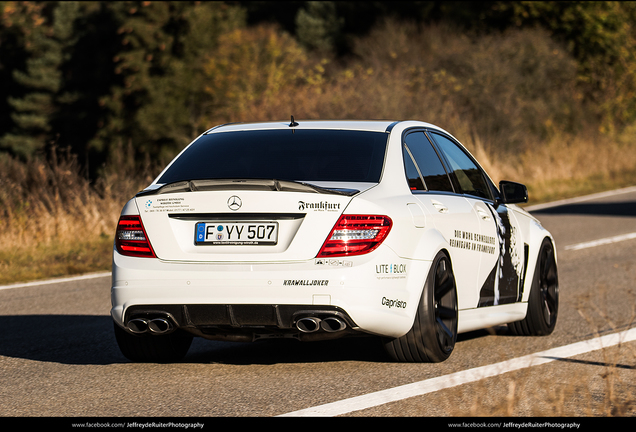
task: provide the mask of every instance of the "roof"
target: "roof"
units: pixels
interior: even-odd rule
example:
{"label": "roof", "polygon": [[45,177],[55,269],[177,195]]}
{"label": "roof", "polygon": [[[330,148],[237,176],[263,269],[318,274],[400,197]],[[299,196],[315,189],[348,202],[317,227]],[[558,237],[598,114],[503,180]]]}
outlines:
{"label": "roof", "polygon": [[[348,130],[360,130],[382,132],[386,132],[390,125],[394,124],[396,121],[386,120],[310,120],[294,119],[297,124],[293,129],[325,129]],[[276,129],[290,129],[291,118],[289,121],[268,122],[248,123],[233,123],[217,126],[207,131],[206,133],[211,133],[235,131]]]}

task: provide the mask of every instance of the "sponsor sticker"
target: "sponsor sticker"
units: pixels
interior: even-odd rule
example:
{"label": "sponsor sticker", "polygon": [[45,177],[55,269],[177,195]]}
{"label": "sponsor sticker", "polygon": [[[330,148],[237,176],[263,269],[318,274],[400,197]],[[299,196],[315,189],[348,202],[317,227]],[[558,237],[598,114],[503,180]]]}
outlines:
{"label": "sponsor sticker", "polygon": [[393,263],[389,264],[376,264],[375,269],[376,277],[379,279],[395,279],[406,278],[407,272],[407,265],[400,263]]}
{"label": "sponsor sticker", "polygon": [[328,286],[329,284],[329,280],[283,280],[283,286]]}
{"label": "sponsor sticker", "polygon": [[148,199],[144,204],[144,212],[148,213],[161,212],[175,211],[184,212],[188,212],[195,211],[195,209],[190,207],[190,205],[185,202],[185,198],[181,197],[171,197],[169,198],[158,198]]}
{"label": "sponsor sticker", "polygon": [[310,202],[298,201],[298,207],[300,211],[308,210],[319,211],[335,212],[340,210],[340,203],[330,203],[326,201],[314,202]]}
{"label": "sponsor sticker", "polygon": [[344,260],[331,258],[323,258],[319,259],[315,259],[315,265],[327,266],[342,267],[351,267],[353,266],[353,262],[348,260]]}
{"label": "sponsor sticker", "polygon": [[397,299],[389,299],[385,297],[382,297],[382,305],[388,307],[389,309],[394,307],[397,308],[405,308],[407,307],[407,303],[408,302]]}
{"label": "sponsor sticker", "polygon": [[459,230],[454,230],[454,238],[449,240],[449,245],[454,248],[469,250],[484,253],[495,254],[496,250],[495,243],[495,237],[483,235],[482,234]]}

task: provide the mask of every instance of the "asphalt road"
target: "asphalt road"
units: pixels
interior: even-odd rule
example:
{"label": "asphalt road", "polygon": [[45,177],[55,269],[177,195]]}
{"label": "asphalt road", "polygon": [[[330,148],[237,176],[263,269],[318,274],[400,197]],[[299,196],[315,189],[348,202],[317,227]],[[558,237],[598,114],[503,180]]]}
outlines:
{"label": "asphalt road", "polygon": [[[531,211],[556,238],[559,264],[560,306],[557,328],[551,336],[526,338],[507,335],[506,326],[462,335],[450,359],[440,364],[402,364],[390,362],[373,339],[307,343],[279,340],[249,344],[212,342],[197,338],[182,364],[131,364],[120,353],[115,342],[110,317],[109,276],[47,284],[0,289],[0,417],[25,416],[153,417],[278,416],[335,402],[344,416],[567,416],[636,415],[636,342],[629,342],[572,356],[554,355],[548,363],[499,374],[443,389],[360,409],[350,399],[440,377],[440,383],[465,370],[495,364],[550,349],[621,332],[636,327],[636,237],[636,197],[636,188],[616,194]],[[573,245],[606,239],[580,249]]]}

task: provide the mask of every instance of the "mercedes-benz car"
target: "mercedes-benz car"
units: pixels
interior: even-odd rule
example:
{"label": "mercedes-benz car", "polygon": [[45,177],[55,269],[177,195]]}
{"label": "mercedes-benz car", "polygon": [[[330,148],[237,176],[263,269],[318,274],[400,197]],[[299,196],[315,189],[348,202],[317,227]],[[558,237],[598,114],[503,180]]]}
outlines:
{"label": "mercedes-benz car", "polygon": [[170,362],[184,358],[195,336],[212,340],[249,342],[274,338],[292,338],[303,342],[364,335],[379,338],[392,360],[407,362],[440,362],[450,357],[460,333],[507,324],[510,332],[520,335],[548,335],[554,330],[558,311],[558,286],[556,248],[551,234],[532,216],[516,204],[528,201],[526,186],[501,180],[497,187],[473,157],[451,134],[432,124],[416,121],[297,121],[220,125],[201,134],[168,164],[155,180],[124,205],[115,234],[111,294],[115,335],[122,353],[131,361]]}

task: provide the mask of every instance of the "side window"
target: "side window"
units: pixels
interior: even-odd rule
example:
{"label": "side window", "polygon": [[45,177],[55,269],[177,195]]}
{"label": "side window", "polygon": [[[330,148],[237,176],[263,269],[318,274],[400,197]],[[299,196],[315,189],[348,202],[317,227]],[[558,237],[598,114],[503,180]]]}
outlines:
{"label": "side window", "polygon": [[489,187],[483,174],[479,167],[473,161],[455,142],[444,136],[434,133],[430,133],[432,137],[438,145],[441,152],[443,153],[456,177],[460,187],[462,189],[462,193],[488,199],[492,199]]}
{"label": "side window", "polygon": [[440,191],[453,192],[453,188],[447,173],[435,150],[424,133],[425,132],[414,132],[409,134],[405,138],[405,146],[411,153],[420,172],[423,179],[425,188],[431,191]]}

